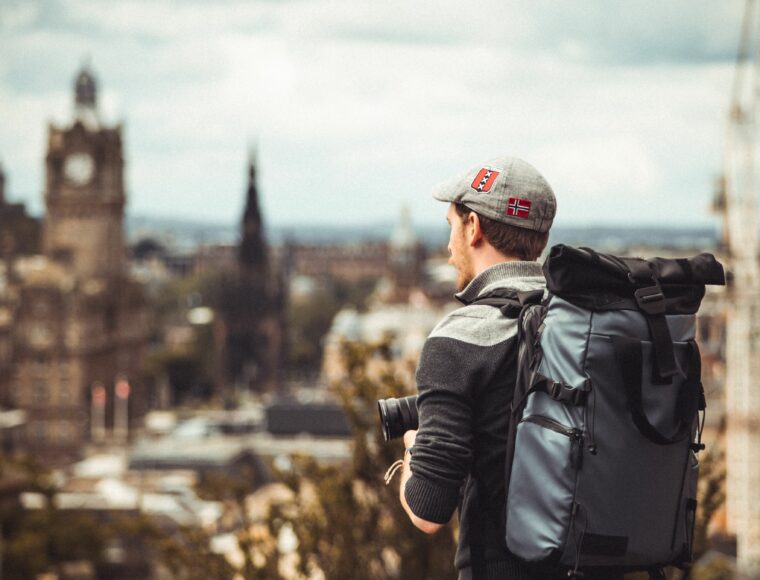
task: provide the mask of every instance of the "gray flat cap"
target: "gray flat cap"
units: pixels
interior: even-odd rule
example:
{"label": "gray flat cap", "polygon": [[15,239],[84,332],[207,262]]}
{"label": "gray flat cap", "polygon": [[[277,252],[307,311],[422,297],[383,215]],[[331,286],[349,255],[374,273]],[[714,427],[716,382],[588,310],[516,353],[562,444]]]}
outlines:
{"label": "gray flat cap", "polygon": [[464,205],[473,211],[488,218],[514,226],[542,232],[548,231],[556,213],[556,199],[551,187],[542,175],[530,164],[520,159],[512,157],[500,157],[474,167],[465,173],[435,187],[432,194],[435,199]]}

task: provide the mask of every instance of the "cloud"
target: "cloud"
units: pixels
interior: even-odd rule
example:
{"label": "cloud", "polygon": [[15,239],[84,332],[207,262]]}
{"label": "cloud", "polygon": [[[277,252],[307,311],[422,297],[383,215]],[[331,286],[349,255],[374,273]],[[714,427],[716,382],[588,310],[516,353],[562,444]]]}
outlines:
{"label": "cloud", "polygon": [[641,0],[617,3],[613,7],[603,0],[585,0],[581,2],[563,3],[540,0],[533,11],[533,23],[540,21],[540,26],[531,27],[526,43],[534,47],[541,46],[572,60],[613,65],[639,66],[649,64],[689,64],[733,61],[738,43],[738,30],[741,21],[743,2],[713,2],[709,0],[673,0],[666,2],[655,0]]}
{"label": "cloud", "polygon": [[237,221],[242,202],[248,141],[259,137],[261,190],[268,219],[279,224],[327,220],[348,223],[395,219],[400,204],[410,205],[416,221],[437,223],[440,209],[428,195],[431,185],[466,167],[504,152],[524,156],[544,171],[562,197],[560,219],[570,222],[660,219],[649,208],[658,206],[685,223],[704,220],[700,212],[677,210],[706,205],[712,176],[719,168],[723,121],[740,16],[740,3],[642,0],[611,6],[605,1],[508,3],[502,1],[417,3],[328,0],[186,2],[126,0],[104,4],[81,0],[12,3],[0,9],[0,31],[5,42],[0,63],[0,157],[17,195],[40,202],[46,119],[66,120],[70,113],[72,80],[83,56],[89,54],[99,81],[102,115],[108,123],[124,122],[131,211]]}

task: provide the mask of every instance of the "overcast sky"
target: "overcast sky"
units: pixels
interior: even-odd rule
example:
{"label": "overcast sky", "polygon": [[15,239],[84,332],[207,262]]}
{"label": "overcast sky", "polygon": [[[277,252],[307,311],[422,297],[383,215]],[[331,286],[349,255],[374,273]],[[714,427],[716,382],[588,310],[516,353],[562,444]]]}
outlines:
{"label": "overcast sky", "polygon": [[100,110],[107,123],[124,122],[128,211],[142,215],[186,217],[237,223],[244,199],[248,144],[258,142],[259,184],[267,222],[284,226],[300,223],[358,224],[395,220],[402,205],[409,206],[414,223],[443,223],[445,208],[429,196],[433,185],[491,157],[507,154],[523,157],[542,170],[558,195],[558,223],[696,225],[716,222],[708,212],[714,181],[720,170],[730,86],[743,6],[740,0],[543,1],[271,0],[162,1],[0,0],[0,161],[8,177],[9,198],[28,202],[34,211],[41,210],[47,122],[66,123],[71,121],[74,77],[87,56],[98,81]]}

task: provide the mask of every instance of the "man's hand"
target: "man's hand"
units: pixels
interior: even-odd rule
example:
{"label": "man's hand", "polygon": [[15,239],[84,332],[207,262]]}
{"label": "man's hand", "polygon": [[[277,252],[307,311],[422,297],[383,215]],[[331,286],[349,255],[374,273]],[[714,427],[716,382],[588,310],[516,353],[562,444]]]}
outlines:
{"label": "man's hand", "polygon": [[[434,523],[423,519],[414,514],[406,501],[404,493],[406,483],[412,474],[410,466],[410,461],[412,452],[405,451],[404,456],[402,474],[399,493],[402,506],[415,526],[422,531],[428,534],[433,534],[443,527],[443,524]],[[417,430],[409,430],[404,433],[403,439],[406,451],[412,448],[416,440]]]}
{"label": "man's hand", "polygon": [[406,449],[410,449],[413,446],[416,439],[417,430],[409,430],[404,433],[403,437],[403,441]]}

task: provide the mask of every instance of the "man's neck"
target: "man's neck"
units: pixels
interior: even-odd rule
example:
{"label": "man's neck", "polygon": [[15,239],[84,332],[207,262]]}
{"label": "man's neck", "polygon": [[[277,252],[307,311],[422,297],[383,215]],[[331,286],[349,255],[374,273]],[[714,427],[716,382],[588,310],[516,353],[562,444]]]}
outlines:
{"label": "man's neck", "polygon": [[473,257],[473,263],[475,274],[476,276],[492,266],[501,263],[508,262],[521,261],[518,257],[505,255],[490,247],[488,249],[484,248],[482,252]]}

